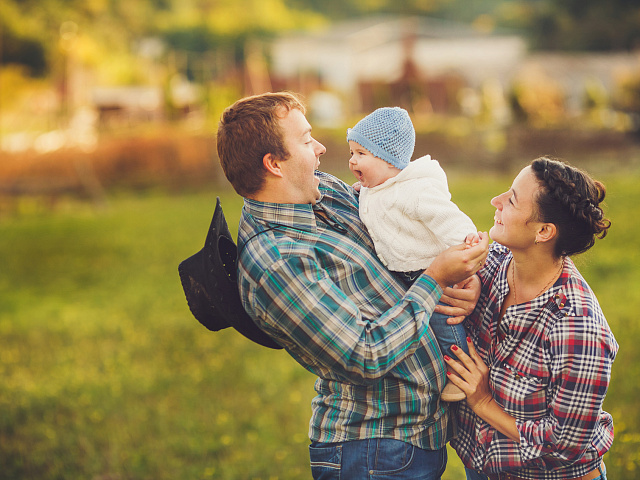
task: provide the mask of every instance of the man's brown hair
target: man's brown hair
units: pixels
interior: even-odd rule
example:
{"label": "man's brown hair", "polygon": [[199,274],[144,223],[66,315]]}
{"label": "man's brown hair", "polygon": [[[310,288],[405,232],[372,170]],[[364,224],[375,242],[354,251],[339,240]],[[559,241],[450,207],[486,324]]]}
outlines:
{"label": "man's brown hair", "polygon": [[285,160],[290,156],[284,143],[284,133],[279,124],[279,120],[293,109],[299,109],[303,114],[307,112],[300,98],[291,92],[278,92],[251,96],[239,100],[224,111],[220,121],[217,136],[217,151],[225,175],[238,194],[244,197],[251,196],[262,189],[266,173],[262,162],[264,156],[269,153],[280,159]]}

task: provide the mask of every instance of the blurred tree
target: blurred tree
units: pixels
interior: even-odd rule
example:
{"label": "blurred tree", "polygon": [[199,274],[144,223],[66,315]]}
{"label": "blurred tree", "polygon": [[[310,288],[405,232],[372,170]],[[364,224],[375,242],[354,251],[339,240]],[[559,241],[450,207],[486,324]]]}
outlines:
{"label": "blurred tree", "polygon": [[334,19],[348,20],[350,16],[360,16],[368,14],[379,13],[402,14],[406,15],[429,14],[438,12],[448,4],[455,3],[455,0],[406,0],[399,2],[395,0],[287,0],[287,3],[293,8],[300,8],[313,10]]}
{"label": "blurred tree", "polygon": [[27,67],[31,76],[40,77],[46,72],[47,66],[45,51],[43,45],[39,42],[37,38],[31,38],[19,35],[9,26],[0,24],[0,58],[2,65],[16,64]]}
{"label": "blurred tree", "polygon": [[28,66],[32,75],[45,75],[53,70],[59,55],[60,27],[64,22],[73,22],[78,25],[84,44],[100,54],[99,61],[105,64],[136,63],[122,59],[136,57],[132,45],[147,37],[162,37],[172,49],[203,53],[220,48],[226,49],[241,61],[247,40],[265,37],[285,30],[314,28],[327,19],[343,19],[372,14],[428,15],[468,22],[490,32],[493,28],[508,27],[528,34],[534,48],[552,50],[602,50],[630,49],[640,47],[640,5],[638,0],[407,0],[400,2],[392,0],[61,0],[0,0],[0,60],[1,64],[18,63]]}
{"label": "blurred tree", "polygon": [[538,2],[534,19],[531,25],[530,32],[534,47],[547,50],[587,50],[596,51],[627,50],[640,47],[640,3],[636,0],[608,0],[604,2],[600,0],[546,0]]}

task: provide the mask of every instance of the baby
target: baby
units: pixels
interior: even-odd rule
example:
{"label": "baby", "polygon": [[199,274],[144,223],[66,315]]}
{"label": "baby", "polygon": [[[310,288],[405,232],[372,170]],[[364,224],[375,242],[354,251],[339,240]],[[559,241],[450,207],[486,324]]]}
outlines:
{"label": "baby", "polygon": [[[431,263],[438,254],[449,247],[464,242],[470,246],[479,243],[477,230],[472,221],[452,202],[445,173],[436,160],[427,155],[410,162],[415,146],[415,131],[407,111],[398,107],[378,109],[358,122],[353,128],[347,130],[347,139],[350,149],[349,168],[359,181],[353,186],[360,190],[359,213],[373,240],[378,257],[389,270],[400,272],[408,283],[412,283]],[[433,313],[430,324],[443,354],[456,358],[451,349],[452,344],[456,345],[468,354],[465,329],[462,325],[449,325],[445,314]],[[442,392],[442,400],[452,402],[464,399],[465,394],[449,381]]]}

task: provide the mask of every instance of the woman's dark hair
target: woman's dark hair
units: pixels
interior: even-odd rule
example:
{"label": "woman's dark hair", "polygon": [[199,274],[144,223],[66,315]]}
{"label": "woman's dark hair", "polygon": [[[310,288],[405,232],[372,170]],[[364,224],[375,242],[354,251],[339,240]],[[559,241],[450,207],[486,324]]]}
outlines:
{"label": "woman's dark hair", "polygon": [[558,231],[554,254],[558,257],[572,255],[584,252],[593,246],[596,238],[604,238],[611,225],[611,221],[604,217],[604,213],[600,205],[605,198],[606,190],[604,184],[591,178],[587,173],[562,162],[544,157],[540,157],[531,163],[532,169],[542,187],[537,197],[537,202],[539,221],[554,224]]}

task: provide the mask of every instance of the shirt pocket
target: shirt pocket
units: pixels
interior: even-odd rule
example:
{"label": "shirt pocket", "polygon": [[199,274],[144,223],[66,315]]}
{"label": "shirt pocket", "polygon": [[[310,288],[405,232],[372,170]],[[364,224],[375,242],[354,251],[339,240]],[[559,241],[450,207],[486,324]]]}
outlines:
{"label": "shirt pocket", "polygon": [[506,364],[503,363],[501,385],[496,387],[502,389],[503,393],[501,397],[505,411],[518,419],[523,421],[536,419],[540,418],[546,414],[548,406],[547,401],[547,383],[545,379],[527,374]]}

